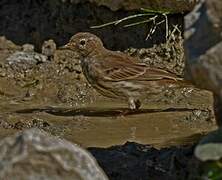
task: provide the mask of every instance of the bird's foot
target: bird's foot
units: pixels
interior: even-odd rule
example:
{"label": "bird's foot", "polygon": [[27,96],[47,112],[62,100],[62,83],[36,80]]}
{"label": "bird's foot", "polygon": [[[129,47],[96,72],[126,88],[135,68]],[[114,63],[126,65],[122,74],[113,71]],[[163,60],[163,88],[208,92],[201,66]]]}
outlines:
{"label": "bird's foot", "polygon": [[139,107],[141,106],[141,102],[140,101],[136,99],[136,100],[132,98],[131,97],[128,101],[129,107],[128,109],[121,110],[121,111],[118,116],[119,117],[124,117],[124,116],[132,114],[138,111]]}
{"label": "bird's foot", "polygon": [[128,101],[129,107],[131,110],[138,110],[140,108],[141,104],[140,100],[131,98],[130,97]]}

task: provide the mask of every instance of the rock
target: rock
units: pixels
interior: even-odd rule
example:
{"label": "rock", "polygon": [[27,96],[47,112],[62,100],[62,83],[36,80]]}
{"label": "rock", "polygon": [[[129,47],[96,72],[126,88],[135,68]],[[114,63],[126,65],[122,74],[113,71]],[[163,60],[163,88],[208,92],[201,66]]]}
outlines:
{"label": "rock", "polygon": [[222,125],[222,117],[221,112],[222,108],[222,104],[221,100],[222,96],[222,36],[222,1],[212,0],[201,0],[199,4],[195,7],[194,11],[187,15],[185,19],[185,36],[186,66],[186,78],[191,80],[197,87],[213,91],[215,97],[214,110],[218,125]]}
{"label": "rock", "polygon": [[[222,93],[222,50],[222,2],[215,0],[201,0],[199,4],[195,7],[194,11],[189,14],[185,17],[185,41],[186,59],[187,57],[186,65],[186,77],[191,80],[198,87],[213,91],[215,95],[215,112],[218,125],[221,125],[222,121],[222,117],[221,113],[222,107],[221,101]],[[201,140],[195,149],[195,155],[199,160],[204,161],[216,161],[222,159],[222,142],[221,129],[220,129],[209,134]],[[212,171],[207,171],[210,172],[212,175]]]}
{"label": "rock", "polygon": [[192,156],[193,152],[193,146],[181,146],[166,148],[157,149],[149,145],[143,145],[132,142],[127,142],[122,145],[113,146],[108,148],[90,148],[88,149],[96,158],[100,164],[105,169],[107,174],[110,179],[124,179],[133,180],[138,179],[145,180],[143,179],[158,180],[185,180],[198,179],[194,178],[189,179],[188,176],[194,175],[195,171],[196,171],[194,157]]}
{"label": "rock", "polygon": [[196,147],[195,150],[195,155],[198,159],[202,161],[219,160],[222,158],[222,129],[219,129],[210,133],[202,139]]}
{"label": "rock", "polygon": [[30,52],[30,51],[28,52],[24,51],[26,52],[18,51],[20,52],[16,52],[7,58],[6,60],[9,64],[20,63],[31,63],[31,62],[35,64],[37,63],[46,62],[47,58],[47,57],[41,54],[34,52]]}
{"label": "rock", "polygon": [[43,45],[42,46],[42,54],[43,54],[49,57],[53,56],[56,50],[56,45],[54,41],[55,40],[49,39],[51,40],[44,41]]}
{"label": "rock", "polygon": [[182,38],[179,38],[171,42],[165,43],[159,45],[155,45],[151,48],[144,48],[140,49],[130,48],[125,51],[125,52],[134,57],[138,57],[142,62],[147,64],[147,65],[165,69],[178,75],[179,76],[183,76],[184,74],[184,64],[185,66],[184,59],[184,53],[183,42]]}
{"label": "rock", "polygon": [[222,2],[215,0],[202,0],[195,8],[193,12],[189,14],[185,18],[185,29],[186,27],[185,36],[185,46],[187,62],[186,70],[186,74],[187,78],[192,80],[198,87],[210,90],[219,95],[221,95],[222,65],[222,38],[221,34],[222,30]]}
{"label": "rock", "polygon": [[[74,0],[72,5],[69,0],[65,4],[60,0],[48,0],[37,2],[33,0],[26,0],[23,2],[10,3],[9,1],[0,2],[2,9],[0,13],[1,23],[0,34],[4,35],[9,39],[18,44],[23,44],[29,42],[35,45],[36,51],[41,51],[43,41],[50,38],[56,42],[57,46],[61,46],[67,43],[71,36],[76,33],[81,31],[85,31],[93,33],[97,35],[104,40],[106,47],[113,50],[124,50],[130,47],[138,48],[145,47],[152,47],[153,45],[165,42],[165,25],[163,24],[159,26],[155,30],[155,34],[152,40],[145,41],[148,33],[153,26],[152,22],[137,27],[123,28],[124,23],[117,26],[108,26],[104,28],[96,29],[89,28],[93,26],[96,26],[120,19],[134,14],[138,14],[138,8],[142,7],[141,0],[139,1],[126,2],[121,0],[119,4],[118,0],[112,1],[92,1],[87,0],[81,1]],[[179,1],[171,0],[163,3],[163,0],[147,1],[143,0],[145,4],[143,7],[153,9],[158,9],[158,7],[168,6],[173,8],[178,11],[187,11],[185,6],[191,6],[187,9],[191,10],[193,6],[188,0]],[[182,31],[183,23],[183,14],[173,14],[168,16],[169,28],[171,30],[172,24],[178,24],[178,26]],[[123,10],[125,6],[132,6],[137,9],[130,11]],[[143,19],[139,18],[137,18],[132,21],[128,21],[125,23],[137,22]],[[109,5],[114,8],[118,8],[120,11],[115,12],[110,9]],[[35,12],[35,16],[31,16],[32,12]],[[152,4],[149,7],[148,4]]]}
{"label": "rock", "polygon": [[14,136],[3,139],[0,143],[0,179],[13,179],[22,180],[27,179],[31,180],[42,179],[48,180],[57,179],[65,179],[69,180],[73,179],[96,180],[106,180],[107,178],[98,165],[94,159],[88,152],[77,145],[64,140],[49,136],[49,135],[37,129],[30,129]]}
{"label": "rock", "polygon": [[194,178],[197,179],[215,179],[215,177],[222,177],[222,169],[221,165],[222,153],[222,130],[220,127],[218,130],[211,132],[208,135],[201,139],[201,140],[195,148],[194,153],[195,157],[199,160],[199,173],[201,173],[201,178]]}
{"label": "rock", "polygon": [[21,73],[25,72],[30,69],[34,68],[37,64],[42,63],[47,61],[47,56],[41,54],[36,52],[32,52],[31,47],[25,47],[25,51],[18,51],[9,56],[6,60],[5,66],[12,69],[14,71]]}
{"label": "rock", "polygon": [[[0,67],[2,63],[3,64],[4,64],[7,57],[8,57],[15,52],[18,51],[22,50],[23,49],[19,46],[15,44],[11,41],[5,38],[5,36],[0,36],[0,54],[1,52],[0,61]],[[1,74],[1,70],[0,68],[0,72]]]}
{"label": "rock", "polygon": [[[168,1],[160,0],[151,1],[143,0],[135,1],[133,0],[88,0],[88,2],[94,3],[98,5],[99,6],[105,6],[109,8],[114,11],[121,10],[119,9],[130,10],[136,10],[142,8],[155,9],[159,9],[168,11],[179,12],[189,11],[192,9],[196,2],[196,0],[175,1],[173,0]],[[84,2],[86,1],[74,0],[70,0],[68,1],[72,3],[77,3]],[[68,0],[60,0],[63,2],[67,2]]]}
{"label": "rock", "polygon": [[34,45],[30,44],[25,44],[22,46],[22,50],[25,52],[34,52]]}
{"label": "rock", "polygon": [[76,72],[77,76],[79,74],[81,74],[82,70],[81,66],[80,65],[80,61],[79,56],[77,52],[73,52],[68,50],[57,50],[54,55],[54,62],[59,65],[61,69],[66,69],[70,72]]}
{"label": "rock", "polygon": [[5,36],[0,36],[0,50],[7,50],[5,49],[10,50],[21,50],[21,47],[15,44],[11,41],[5,38]]}

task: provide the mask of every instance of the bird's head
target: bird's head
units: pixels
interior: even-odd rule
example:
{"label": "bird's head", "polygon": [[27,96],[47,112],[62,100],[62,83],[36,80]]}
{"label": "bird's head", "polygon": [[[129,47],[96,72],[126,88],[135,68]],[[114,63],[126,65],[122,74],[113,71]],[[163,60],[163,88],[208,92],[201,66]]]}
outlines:
{"label": "bird's head", "polygon": [[102,49],[103,48],[103,44],[99,37],[93,34],[85,32],[81,32],[72,36],[70,40],[66,45],[61,48],[64,49],[68,49],[74,51],[78,51],[82,56],[86,56],[96,50]]}

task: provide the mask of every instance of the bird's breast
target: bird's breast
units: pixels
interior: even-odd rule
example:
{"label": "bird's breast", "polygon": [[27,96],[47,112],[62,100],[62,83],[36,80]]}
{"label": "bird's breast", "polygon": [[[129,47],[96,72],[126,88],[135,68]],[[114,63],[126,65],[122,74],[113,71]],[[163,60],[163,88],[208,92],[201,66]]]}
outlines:
{"label": "bird's breast", "polygon": [[94,85],[96,83],[97,75],[96,70],[94,66],[94,62],[89,59],[85,58],[81,60],[81,65],[83,73],[87,80],[91,85]]}

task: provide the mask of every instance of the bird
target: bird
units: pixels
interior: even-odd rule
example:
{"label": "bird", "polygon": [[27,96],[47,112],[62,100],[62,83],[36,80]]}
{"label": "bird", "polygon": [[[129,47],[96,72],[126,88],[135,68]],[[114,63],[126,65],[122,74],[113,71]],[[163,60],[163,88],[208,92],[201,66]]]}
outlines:
{"label": "bird", "polygon": [[80,56],[80,62],[83,73],[87,80],[90,85],[94,88],[101,94],[106,97],[123,100],[128,102],[128,106],[130,110],[137,110],[141,107],[141,102],[146,95],[157,94],[161,92],[168,87],[176,87],[187,86],[187,85],[182,78],[168,71],[158,68],[150,66],[146,64],[140,62],[139,59],[130,56],[122,52],[109,50],[104,47],[103,43],[100,38],[93,34],[88,32],[79,32],[71,37],[68,43],[61,47],[60,49],[66,49],[77,52]]}

